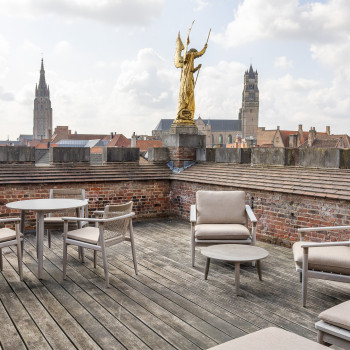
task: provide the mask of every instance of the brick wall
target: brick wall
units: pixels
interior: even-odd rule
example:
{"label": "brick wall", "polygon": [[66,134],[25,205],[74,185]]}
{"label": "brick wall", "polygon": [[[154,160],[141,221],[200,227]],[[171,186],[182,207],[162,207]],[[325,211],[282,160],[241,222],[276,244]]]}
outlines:
{"label": "brick wall", "polygon": [[[252,205],[258,220],[257,234],[258,240],[289,246],[299,238],[296,232],[297,227],[319,226],[350,225],[350,201],[335,199],[325,199],[307,196],[289,194],[267,191],[247,190],[246,203]],[[190,204],[195,204],[195,194],[197,190],[239,190],[243,188],[215,185],[204,185],[192,182],[173,180],[144,180],[140,181],[133,181],[70,183],[54,184],[55,188],[84,188],[89,199],[89,215],[95,210],[102,210],[106,204],[116,204],[130,200],[134,201],[134,209],[138,219],[143,219],[170,216],[175,216],[189,221]],[[18,212],[7,209],[4,204],[13,201],[37,198],[48,198],[52,184],[32,184],[28,185],[14,184],[0,185],[0,217],[18,215]],[[310,233],[309,239],[316,241],[325,241],[346,240],[350,237],[342,232],[331,231],[331,233]],[[28,213],[26,220],[26,228],[33,228],[35,221],[34,213]]]}
{"label": "brick wall", "polygon": [[[295,241],[299,240],[299,236],[297,233],[297,228],[311,226],[327,226],[350,225],[350,202],[346,201],[327,199],[305,196],[265,191],[246,191],[246,203],[252,206],[255,214],[258,220],[257,233],[258,240],[286,246],[290,246]],[[173,214],[185,220],[189,220],[190,205],[195,203],[195,193],[199,190],[242,190],[242,188],[236,188],[224,186],[210,185],[204,185],[196,183],[181,181],[172,181],[171,188],[171,200],[170,202]],[[332,231],[328,233],[313,232],[306,238],[315,241],[336,241],[349,239],[349,234],[344,234],[344,232]]]}
{"label": "brick wall", "polygon": [[[86,196],[89,200],[89,214],[91,215],[94,210],[103,210],[106,204],[116,204],[132,200],[133,202],[133,209],[136,213],[137,219],[160,217],[169,215],[169,193],[170,195],[169,181],[165,180],[154,181],[150,180],[148,181],[133,181],[111,182],[70,183],[66,184],[65,183],[54,186],[56,188],[84,188],[86,191]],[[54,187],[52,184],[36,184],[26,185],[14,184],[0,185],[0,217],[17,216],[19,212],[5,208],[5,204],[10,202],[28,199],[45,198],[49,198],[49,190]],[[34,213],[27,212],[26,221],[26,227],[30,228],[34,227],[35,221]]]}

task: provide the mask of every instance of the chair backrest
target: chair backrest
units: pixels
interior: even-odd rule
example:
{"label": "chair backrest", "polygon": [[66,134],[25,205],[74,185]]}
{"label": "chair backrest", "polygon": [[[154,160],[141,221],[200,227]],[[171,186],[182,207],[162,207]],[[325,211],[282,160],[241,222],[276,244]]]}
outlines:
{"label": "chair backrest", "polygon": [[[66,189],[50,189],[50,193],[49,197],[50,199],[61,198],[74,199],[85,200],[85,189],[64,188]],[[76,212],[75,209],[67,209],[69,210],[65,210],[58,212],[51,213],[49,216],[61,217],[64,216],[75,216]]]}
{"label": "chair backrest", "polygon": [[245,191],[197,191],[196,196],[197,218],[197,224],[240,224],[247,225],[247,220],[245,208]]}
{"label": "chair backrest", "polygon": [[[124,239],[130,219],[129,217],[128,219],[116,220],[117,221],[108,222],[104,223],[104,236],[105,240],[120,237]],[[132,212],[133,201],[124,204],[116,205],[107,205],[105,208],[103,217],[106,218],[116,217],[128,214]]]}

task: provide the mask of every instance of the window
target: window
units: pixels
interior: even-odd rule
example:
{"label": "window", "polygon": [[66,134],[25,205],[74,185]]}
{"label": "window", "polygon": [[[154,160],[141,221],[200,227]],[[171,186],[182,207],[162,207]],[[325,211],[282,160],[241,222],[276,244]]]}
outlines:
{"label": "window", "polygon": [[214,135],[212,135],[212,145],[213,147],[215,143],[214,140]]}
{"label": "window", "polygon": [[223,136],[221,133],[219,136],[219,144],[223,144]]}
{"label": "window", "polygon": [[232,135],[228,135],[227,143],[228,142],[230,145],[232,142]]}

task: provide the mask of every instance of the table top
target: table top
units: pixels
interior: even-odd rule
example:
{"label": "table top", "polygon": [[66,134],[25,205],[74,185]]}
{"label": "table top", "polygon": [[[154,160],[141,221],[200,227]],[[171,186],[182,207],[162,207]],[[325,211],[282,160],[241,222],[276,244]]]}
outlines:
{"label": "table top", "polygon": [[43,211],[48,212],[56,210],[72,209],[82,207],[87,204],[87,200],[69,199],[60,199],[37,199],[17,201],[6,204],[6,207],[13,209],[24,210]]}
{"label": "table top", "polygon": [[251,245],[235,244],[220,244],[206,247],[201,249],[201,253],[206,257],[220,260],[236,262],[246,262],[263,259],[269,255],[268,251],[262,248],[255,246]]}

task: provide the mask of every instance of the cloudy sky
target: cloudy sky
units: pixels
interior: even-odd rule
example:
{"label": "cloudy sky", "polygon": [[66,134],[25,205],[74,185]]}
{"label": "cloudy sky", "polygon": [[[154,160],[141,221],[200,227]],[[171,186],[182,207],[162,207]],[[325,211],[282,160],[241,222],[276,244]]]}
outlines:
{"label": "cloudy sky", "polygon": [[31,134],[33,125],[33,106],[35,85],[39,80],[40,61],[43,55],[47,82],[50,87],[54,126],[67,124],[74,133],[107,133],[114,131],[130,137],[133,132],[150,134],[161,118],[175,118],[180,72],[173,65],[176,38],[179,30],[184,42],[190,25],[194,19],[190,46],[202,50],[210,27],[212,31],[206,54],[195,61],[202,64],[196,88],[196,116],[213,119],[237,119],[240,106],[244,72],[252,64],[259,74],[260,104],[259,125],[274,129],[278,124],[282,129],[296,130],[299,123],[307,130],[314,125],[321,132],[329,124],[333,133],[350,133],[350,0],[344,0],[100,0],[0,0],[0,114],[1,120],[0,139],[16,139],[20,133]]}

